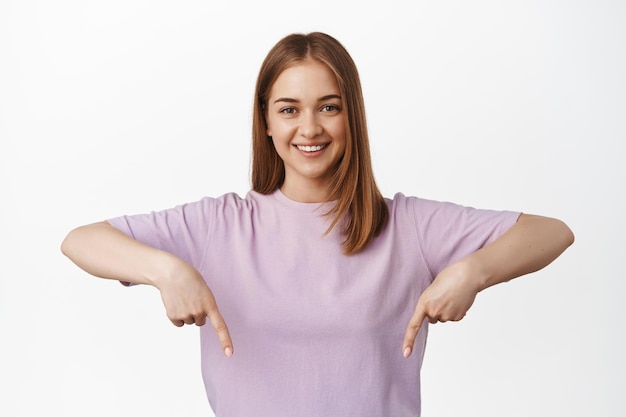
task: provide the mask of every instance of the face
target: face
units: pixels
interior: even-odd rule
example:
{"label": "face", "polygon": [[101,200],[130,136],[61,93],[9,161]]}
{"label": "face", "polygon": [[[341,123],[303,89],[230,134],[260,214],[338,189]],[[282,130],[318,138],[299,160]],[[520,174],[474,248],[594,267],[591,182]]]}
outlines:
{"label": "face", "polygon": [[283,71],[272,86],[267,106],[267,134],[272,137],[275,148],[285,167],[285,180],[281,190],[290,198],[301,201],[323,200],[329,182],[344,154],[346,143],[346,118],[339,89],[334,75],[326,65],[312,60],[306,60]]}

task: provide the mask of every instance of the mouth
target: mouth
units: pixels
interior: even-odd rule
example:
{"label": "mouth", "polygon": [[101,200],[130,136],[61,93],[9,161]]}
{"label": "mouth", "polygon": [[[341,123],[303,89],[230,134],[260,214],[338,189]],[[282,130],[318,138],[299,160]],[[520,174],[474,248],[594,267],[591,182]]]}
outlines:
{"label": "mouth", "polygon": [[314,146],[306,145],[294,145],[301,151],[311,153],[320,151],[324,149],[328,146],[328,144],[324,144],[322,145],[312,145]]}

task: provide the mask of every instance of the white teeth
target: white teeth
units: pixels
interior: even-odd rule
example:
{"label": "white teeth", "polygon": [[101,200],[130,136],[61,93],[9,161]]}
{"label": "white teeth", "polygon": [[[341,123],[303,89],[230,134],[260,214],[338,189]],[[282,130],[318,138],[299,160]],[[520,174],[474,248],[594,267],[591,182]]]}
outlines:
{"label": "white teeth", "polygon": [[297,145],[297,148],[300,150],[307,152],[314,152],[322,150],[326,145],[306,146],[301,145]]}

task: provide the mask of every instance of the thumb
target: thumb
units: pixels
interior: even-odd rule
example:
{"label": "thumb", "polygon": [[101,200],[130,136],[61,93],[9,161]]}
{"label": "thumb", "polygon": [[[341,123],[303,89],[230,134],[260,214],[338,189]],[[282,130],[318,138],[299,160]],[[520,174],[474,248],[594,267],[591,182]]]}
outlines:
{"label": "thumb", "polygon": [[403,355],[406,359],[412,354],[416,337],[423,323],[426,318],[426,313],[420,302],[418,301],[415,311],[409,322],[405,333],[403,345]]}

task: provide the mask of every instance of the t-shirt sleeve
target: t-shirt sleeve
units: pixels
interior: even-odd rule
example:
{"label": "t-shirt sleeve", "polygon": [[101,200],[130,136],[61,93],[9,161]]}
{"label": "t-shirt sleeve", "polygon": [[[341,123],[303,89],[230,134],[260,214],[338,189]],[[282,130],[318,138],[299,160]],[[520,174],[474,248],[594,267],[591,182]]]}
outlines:
{"label": "t-shirt sleeve", "polygon": [[434,279],[444,268],[494,241],[511,227],[517,220],[520,214],[519,212],[478,209],[447,202],[441,202],[411,197],[407,197],[408,204],[413,212],[421,253]]}
{"label": "t-shirt sleeve", "polygon": [[207,197],[197,202],[181,205],[170,209],[146,214],[128,215],[107,220],[112,225],[134,239],[147,245],[170,253],[184,260],[197,268],[202,261],[208,240],[212,214],[214,210],[213,199]]}

